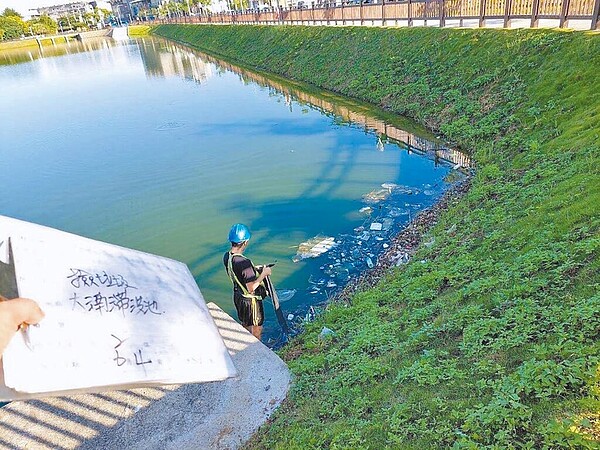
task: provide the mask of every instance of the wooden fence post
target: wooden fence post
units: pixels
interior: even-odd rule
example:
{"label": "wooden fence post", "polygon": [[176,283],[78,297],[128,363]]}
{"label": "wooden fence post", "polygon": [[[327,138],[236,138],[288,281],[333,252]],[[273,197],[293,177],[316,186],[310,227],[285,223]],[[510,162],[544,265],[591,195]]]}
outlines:
{"label": "wooden fence post", "polygon": [[445,0],[438,0],[439,4],[439,17],[440,27],[445,27]]}
{"label": "wooden fence post", "polygon": [[539,12],[539,6],[540,0],[533,0],[532,10],[532,14],[530,26],[532,28],[537,28],[539,20],[538,18]]}
{"label": "wooden fence post", "polygon": [[600,0],[596,0],[595,3],[592,15],[591,27],[590,29],[592,30],[596,30],[600,21]]}
{"label": "wooden fence post", "polygon": [[485,21],[485,14],[486,4],[486,0],[480,0],[480,9],[479,22],[479,26],[480,28],[484,27]]}
{"label": "wooden fence post", "polygon": [[508,28],[510,27],[511,19],[510,21],[512,6],[512,0],[505,0],[505,5],[504,22],[503,26],[504,28]]}
{"label": "wooden fence post", "polygon": [[363,8],[363,0],[360,0],[360,21],[361,25],[364,25]]}
{"label": "wooden fence post", "polygon": [[567,20],[569,10],[570,6],[570,0],[563,0],[561,10],[559,21],[559,28],[563,28],[564,27]]}
{"label": "wooden fence post", "polygon": [[382,26],[385,26],[385,0],[381,0],[382,4],[381,11],[382,22]]}

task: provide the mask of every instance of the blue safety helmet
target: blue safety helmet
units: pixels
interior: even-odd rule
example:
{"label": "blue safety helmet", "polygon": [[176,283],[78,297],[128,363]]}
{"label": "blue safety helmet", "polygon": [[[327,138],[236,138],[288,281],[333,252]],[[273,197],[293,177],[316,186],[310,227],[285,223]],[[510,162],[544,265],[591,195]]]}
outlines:
{"label": "blue safety helmet", "polygon": [[232,226],[229,233],[229,242],[238,244],[250,239],[251,235],[249,228],[245,224],[237,223]]}

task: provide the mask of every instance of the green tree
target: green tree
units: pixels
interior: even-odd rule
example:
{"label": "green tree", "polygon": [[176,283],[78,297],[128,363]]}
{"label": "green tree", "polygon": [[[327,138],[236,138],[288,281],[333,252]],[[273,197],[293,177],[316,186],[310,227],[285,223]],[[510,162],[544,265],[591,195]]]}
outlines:
{"label": "green tree", "polygon": [[53,19],[46,15],[41,16],[30,20],[25,23],[25,32],[30,31],[37,35],[46,34],[56,34],[58,27],[57,23]]}
{"label": "green tree", "polygon": [[2,15],[0,18],[0,30],[2,30],[2,40],[6,40],[17,39],[24,35],[25,25],[23,21],[20,16],[11,15],[7,16]]}
{"label": "green tree", "polygon": [[2,15],[4,17],[17,17],[21,19],[23,19],[23,16],[15,10],[11,8],[5,8],[5,9]]}
{"label": "green tree", "polygon": [[76,30],[76,25],[75,27],[76,22],[72,16],[62,16],[58,18],[58,26],[60,27],[61,31],[72,31]]}
{"label": "green tree", "polygon": [[211,0],[190,0],[190,4],[193,6],[192,11],[197,12],[195,13],[201,12],[203,11],[205,7],[209,6],[211,4]]}
{"label": "green tree", "polygon": [[179,17],[183,15],[184,9],[181,3],[175,2],[169,2],[163,4],[159,9],[159,13],[161,17]]}

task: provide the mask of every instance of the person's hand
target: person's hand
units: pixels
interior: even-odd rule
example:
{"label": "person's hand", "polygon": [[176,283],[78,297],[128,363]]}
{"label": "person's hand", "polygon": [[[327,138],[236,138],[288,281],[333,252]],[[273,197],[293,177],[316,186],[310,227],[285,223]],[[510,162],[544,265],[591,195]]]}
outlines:
{"label": "person's hand", "polygon": [[0,357],[13,336],[21,326],[34,325],[40,322],[44,318],[44,313],[36,302],[30,299],[22,298],[11,299],[13,300],[0,301]]}

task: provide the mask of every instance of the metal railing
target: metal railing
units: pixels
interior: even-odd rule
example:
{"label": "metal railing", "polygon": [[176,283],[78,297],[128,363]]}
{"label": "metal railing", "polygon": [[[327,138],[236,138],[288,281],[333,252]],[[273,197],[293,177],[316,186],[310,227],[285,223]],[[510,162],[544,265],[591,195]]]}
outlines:
{"label": "metal railing", "polygon": [[159,19],[149,22],[156,23],[238,24],[292,24],[315,25],[366,25],[397,26],[435,25],[442,27],[449,26],[467,26],[467,22],[472,23],[479,27],[485,27],[491,20],[509,29],[513,20],[525,21],[528,26],[534,28],[540,26],[540,20],[547,19],[555,21],[552,25],[564,28],[569,26],[569,21],[589,21],[591,30],[599,29],[600,22],[600,0],[399,0],[344,0],[321,5],[312,4],[311,8],[274,8],[270,10],[254,11],[242,11],[213,14],[206,12],[201,15]]}

